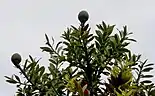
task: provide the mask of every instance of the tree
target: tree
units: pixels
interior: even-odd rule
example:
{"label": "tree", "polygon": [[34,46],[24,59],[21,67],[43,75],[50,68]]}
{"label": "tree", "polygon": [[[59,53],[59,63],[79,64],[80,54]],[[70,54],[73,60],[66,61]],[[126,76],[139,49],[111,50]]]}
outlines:
{"label": "tree", "polygon": [[[154,64],[150,63],[148,65],[147,60],[141,61],[141,55],[137,55],[132,53],[127,47],[131,42],[135,42],[137,41],[129,37],[132,33],[127,31],[127,26],[124,26],[122,30],[118,30],[118,33],[114,32],[115,25],[108,25],[102,21],[102,23],[97,25],[97,29],[95,31],[96,34],[92,34],[90,31],[89,24],[85,24],[89,17],[88,13],[85,11],[81,11],[78,16],[79,20],[82,24],[77,28],[73,26],[65,31],[62,35],[63,40],[59,42],[55,45],[53,38],[53,43],[51,44],[50,40],[45,33],[46,43],[47,46],[41,47],[42,51],[46,52],[50,55],[49,59],[50,63],[48,68],[39,64],[39,60],[35,59],[31,56],[26,60],[24,64],[20,64],[21,58],[19,54],[17,53],[14,54],[11,59],[13,63],[20,72],[25,78],[25,80],[21,79],[22,78],[14,74],[12,77],[4,76],[7,78],[7,82],[17,85],[17,93],[16,91],[17,96],[70,96],[68,95],[77,96],[155,96],[155,88],[153,82],[149,78],[154,77],[149,73],[153,68]],[[62,68],[61,66],[66,64],[67,68]],[[108,78],[103,78],[102,76],[106,76]]]}

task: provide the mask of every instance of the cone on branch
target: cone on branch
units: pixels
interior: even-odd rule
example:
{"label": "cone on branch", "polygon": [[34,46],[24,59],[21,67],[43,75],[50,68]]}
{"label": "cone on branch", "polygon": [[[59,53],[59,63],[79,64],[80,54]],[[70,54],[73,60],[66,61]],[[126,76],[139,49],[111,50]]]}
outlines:
{"label": "cone on branch", "polygon": [[88,20],[89,16],[88,12],[84,10],[82,11],[78,14],[78,18],[81,23],[81,25],[85,26],[84,25],[87,20]]}
{"label": "cone on branch", "polygon": [[21,63],[21,58],[20,54],[16,53],[14,53],[11,58],[12,63],[18,68],[19,66],[20,61]]}

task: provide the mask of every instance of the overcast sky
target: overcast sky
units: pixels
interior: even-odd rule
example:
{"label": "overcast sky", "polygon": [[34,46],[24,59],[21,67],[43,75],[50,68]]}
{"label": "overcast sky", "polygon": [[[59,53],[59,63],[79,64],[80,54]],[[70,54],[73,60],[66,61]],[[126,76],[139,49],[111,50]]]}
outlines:
{"label": "overcast sky", "polygon": [[55,39],[55,41],[59,41],[60,37],[64,30],[71,25],[77,26],[79,22],[78,23],[77,16],[78,12],[84,9],[88,11],[90,16],[89,21],[88,21],[93,29],[95,28],[95,25],[101,23],[102,20],[109,24],[116,24],[116,28],[122,28],[122,26],[127,25],[129,30],[134,33],[132,36],[134,38],[139,42],[135,43],[132,43],[131,49],[132,49],[134,53],[141,53],[145,59],[149,58],[149,62],[155,62],[154,57],[155,59],[154,49],[155,45],[154,41],[155,41],[154,35],[155,36],[154,28],[155,22],[155,0],[0,0],[0,45],[1,43],[0,50],[0,65],[1,63],[0,72],[0,96],[13,96],[16,90],[15,86],[5,83],[4,75],[11,75],[18,72],[13,66],[10,60],[11,55],[15,52],[19,52],[22,56],[24,61],[30,53],[34,57],[38,58],[43,57],[41,61],[42,64],[47,65],[48,54],[42,53],[39,47],[44,45],[45,41],[44,35],[46,32],[49,36],[53,36]]}

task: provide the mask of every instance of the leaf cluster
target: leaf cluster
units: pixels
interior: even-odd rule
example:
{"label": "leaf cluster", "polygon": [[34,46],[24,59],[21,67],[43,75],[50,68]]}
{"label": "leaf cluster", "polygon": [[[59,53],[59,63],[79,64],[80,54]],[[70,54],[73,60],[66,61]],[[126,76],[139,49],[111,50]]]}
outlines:
{"label": "leaf cluster", "polygon": [[[63,40],[59,42],[54,47],[54,40],[52,37],[52,45],[47,35],[45,33],[46,43],[47,46],[43,47],[40,47],[42,51],[46,52],[50,54],[49,65],[46,69],[44,66],[40,66],[39,61],[29,56],[29,58],[21,68],[19,73],[23,74],[26,80],[22,81],[19,76],[15,75],[11,77],[5,76],[7,78],[7,82],[11,83],[16,84],[18,89],[17,96],[60,96],[64,95],[69,96],[69,95],[76,96],[85,96],[83,88],[80,81],[85,80],[88,84],[87,88],[90,92],[90,96],[109,96],[107,95],[114,96],[154,96],[155,93],[154,84],[148,79],[153,77],[153,75],[148,74],[153,68],[154,63],[148,64],[146,59],[143,63],[140,59],[141,55],[132,54],[131,50],[128,49],[128,45],[132,42],[136,42],[137,41],[129,37],[132,33],[127,31],[127,26],[124,26],[122,30],[117,29],[118,33],[114,33],[115,25],[108,25],[103,22],[97,25],[97,29],[95,30],[95,34],[92,34],[89,27],[89,24],[87,24],[78,28],[72,26],[65,31],[62,35]],[[107,81],[103,81],[102,75],[107,77]]]}

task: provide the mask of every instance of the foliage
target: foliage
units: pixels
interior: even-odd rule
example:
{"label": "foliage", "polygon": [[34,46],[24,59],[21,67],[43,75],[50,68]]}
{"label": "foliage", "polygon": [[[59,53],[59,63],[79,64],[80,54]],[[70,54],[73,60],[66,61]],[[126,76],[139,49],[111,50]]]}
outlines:
{"label": "foliage", "polygon": [[[69,96],[69,95],[76,96],[88,96],[90,91],[90,96],[141,96],[155,96],[155,88],[153,82],[149,78],[154,77],[149,73],[153,68],[154,63],[148,64],[146,59],[143,63],[140,59],[141,55],[136,55],[131,52],[127,47],[132,41],[135,42],[137,41],[129,37],[132,33],[127,32],[127,26],[123,26],[123,30],[118,30],[118,33],[114,33],[114,29],[115,25],[107,25],[103,21],[102,24],[98,24],[97,27],[96,33],[95,35],[90,32],[90,29],[88,23],[84,26],[80,26],[79,28],[72,26],[65,31],[62,35],[63,41],[58,42],[56,45],[50,43],[49,37],[45,34],[46,40],[46,47],[40,47],[43,51],[48,52],[50,55],[49,61],[50,63],[47,69],[39,64],[39,60],[36,60],[30,56],[30,58],[26,60],[25,64],[21,65],[23,71],[20,73],[27,76],[26,78],[31,80],[26,80],[22,81],[18,75],[12,75],[12,77],[4,76],[7,78],[7,82],[17,85],[17,96],[64,96],[62,95]],[[106,76],[108,78],[103,78],[108,81],[104,81],[102,76]],[[83,86],[82,84],[84,80],[86,82]],[[67,68],[62,68],[65,64]]]}

